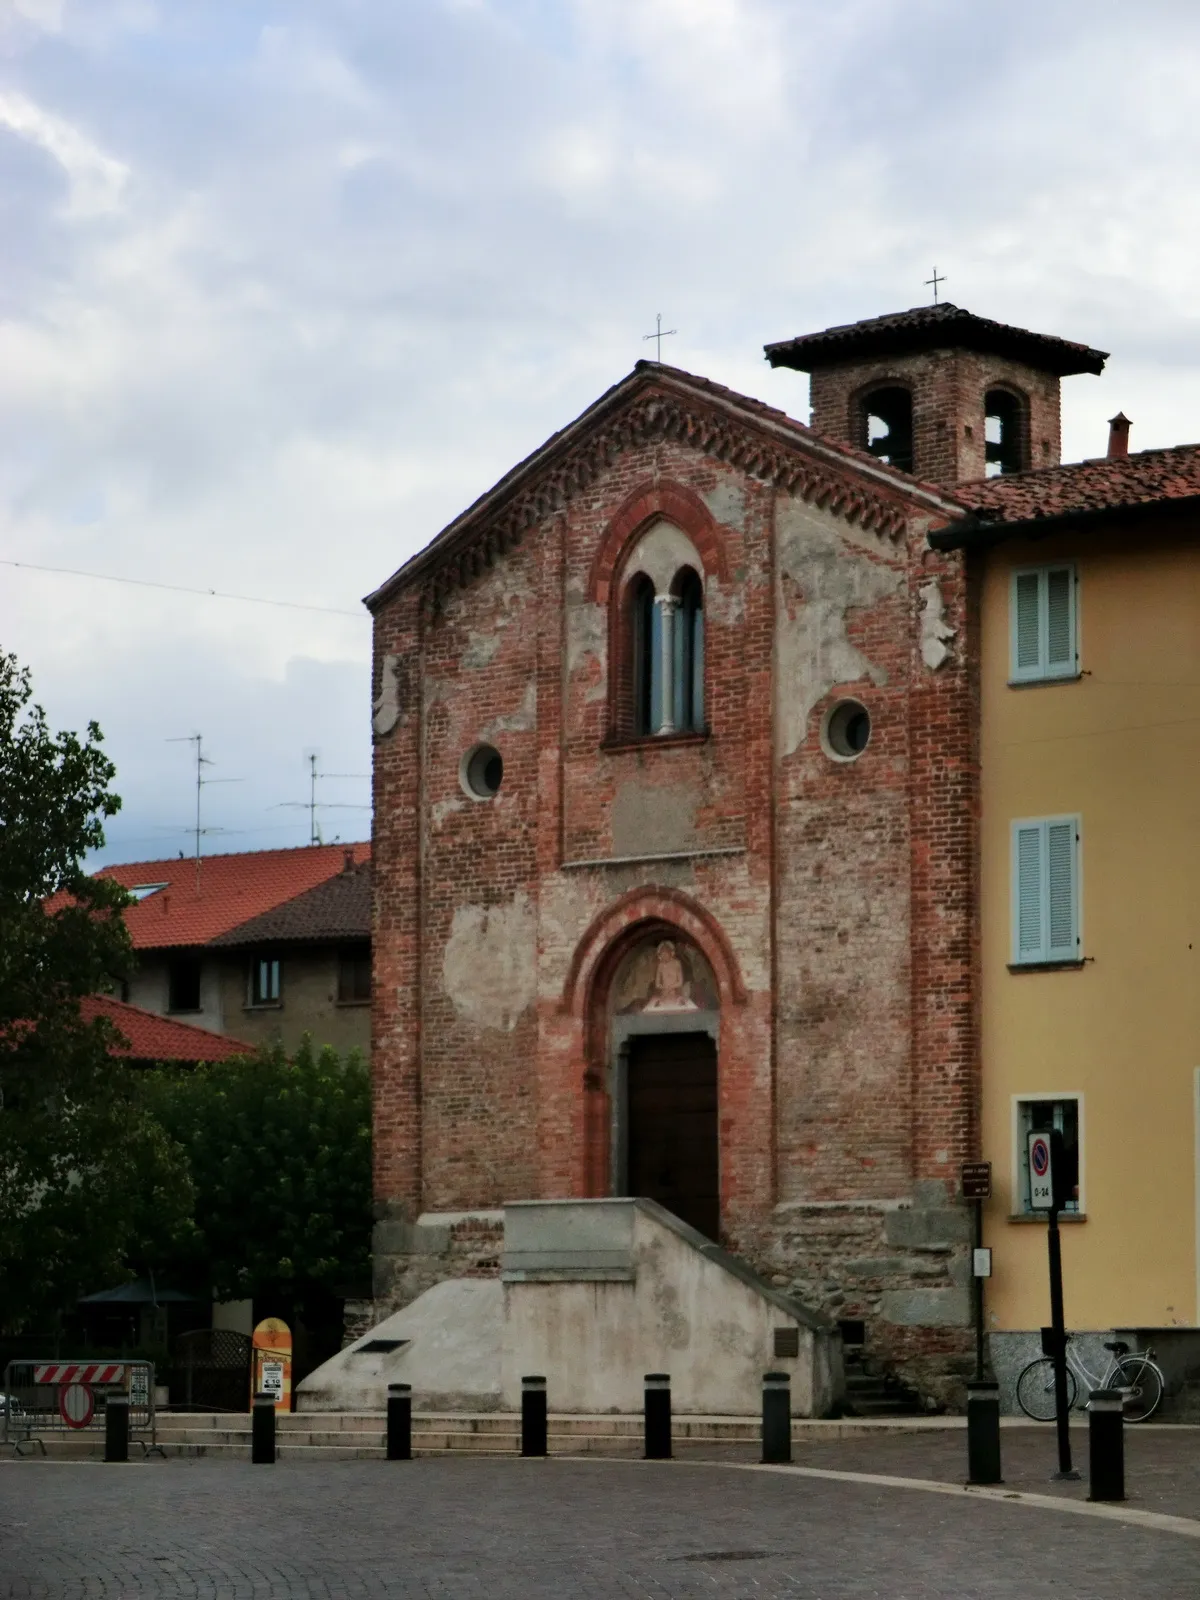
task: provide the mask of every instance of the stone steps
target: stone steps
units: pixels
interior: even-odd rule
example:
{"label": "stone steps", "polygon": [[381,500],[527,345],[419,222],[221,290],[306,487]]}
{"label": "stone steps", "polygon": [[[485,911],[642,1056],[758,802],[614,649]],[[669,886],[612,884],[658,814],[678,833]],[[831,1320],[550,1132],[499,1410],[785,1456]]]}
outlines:
{"label": "stone steps", "polygon": [[[385,1419],[381,1414],[313,1413],[281,1415],[276,1424],[279,1460],[385,1459]],[[415,1456],[517,1456],[520,1449],[520,1418],[513,1413],[441,1414],[419,1413],[413,1417],[413,1448]],[[248,1460],[251,1446],[251,1422],[248,1413],[194,1414],[164,1412],[158,1417],[157,1442],[166,1455]],[[551,1455],[641,1456],[643,1449],[643,1420],[640,1414],[552,1415],[548,1420],[548,1444]],[[759,1418],[675,1415],[672,1438],[679,1448],[693,1453],[720,1446],[756,1450],[761,1438]],[[872,1433],[963,1427],[963,1418],[892,1418],[831,1420],[793,1419],[792,1434],[797,1443],[853,1438]],[[45,1440],[47,1456],[57,1459],[100,1459],[104,1446],[102,1429],[93,1428],[81,1435],[49,1434]],[[131,1459],[139,1459],[143,1450],[137,1436],[131,1441]],[[41,1455],[35,1444],[25,1452]]]}

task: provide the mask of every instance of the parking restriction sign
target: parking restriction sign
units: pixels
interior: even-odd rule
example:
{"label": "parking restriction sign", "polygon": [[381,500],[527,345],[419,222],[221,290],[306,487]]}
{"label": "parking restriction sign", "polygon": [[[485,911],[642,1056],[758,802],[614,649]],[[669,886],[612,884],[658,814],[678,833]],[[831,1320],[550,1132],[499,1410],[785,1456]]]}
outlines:
{"label": "parking restriction sign", "polygon": [[1028,1148],[1030,1181],[1030,1208],[1037,1210],[1054,1210],[1054,1192],[1050,1134],[1046,1132],[1032,1132],[1029,1136]]}

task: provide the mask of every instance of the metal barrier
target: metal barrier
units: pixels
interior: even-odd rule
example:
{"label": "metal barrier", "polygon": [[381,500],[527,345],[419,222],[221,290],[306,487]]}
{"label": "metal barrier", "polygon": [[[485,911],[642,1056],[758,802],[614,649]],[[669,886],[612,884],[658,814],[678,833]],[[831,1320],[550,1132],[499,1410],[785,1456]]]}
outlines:
{"label": "metal barrier", "polygon": [[103,1436],[107,1398],[116,1394],[128,1399],[130,1438],[136,1437],[145,1454],[164,1452],[157,1446],[154,1365],[145,1361],[26,1361],[9,1361],[0,1393],[0,1416],[3,1422],[0,1443],[22,1455],[26,1446],[39,1446],[45,1455],[45,1437],[84,1437],[90,1432]]}

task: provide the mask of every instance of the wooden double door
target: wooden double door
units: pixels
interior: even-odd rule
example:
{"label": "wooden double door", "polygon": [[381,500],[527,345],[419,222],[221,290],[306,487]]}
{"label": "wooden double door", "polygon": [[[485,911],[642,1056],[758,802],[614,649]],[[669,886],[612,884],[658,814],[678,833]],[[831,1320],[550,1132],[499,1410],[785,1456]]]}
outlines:
{"label": "wooden double door", "polygon": [[655,1200],[710,1239],[717,1240],[719,1223],[719,1158],[716,1045],[708,1033],[639,1034],[629,1041],[627,1076],[628,1193]]}

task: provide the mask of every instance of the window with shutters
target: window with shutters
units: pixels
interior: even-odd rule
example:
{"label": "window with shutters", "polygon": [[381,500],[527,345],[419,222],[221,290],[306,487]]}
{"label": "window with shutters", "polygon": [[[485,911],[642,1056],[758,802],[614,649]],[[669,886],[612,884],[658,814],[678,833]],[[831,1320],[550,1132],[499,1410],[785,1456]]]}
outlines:
{"label": "window with shutters", "polygon": [[1073,564],[1063,564],[1018,570],[1012,573],[1010,682],[1019,683],[1078,677],[1077,577]]}
{"label": "window with shutters", "polygon": [[1079,858],[1080,822],[1077,816],[1017,821],[1012,826],[1012,963],[1017,966],[1055,964],[1082,960],[1079,908]]}
{"label": "window with shutters", "polygon": [[1068,1199],[1064,1209],[1069,1215],[1082,1213],[1081,1155],[1082,1095],[1072,1093],[1034,1098],[1016,1099],[1014,1121],[1016,1140],[1014,1167],[1014,1210],[1021,1214],[1032,1214],[1028,1147],[1030,1133],[1058,1130],[1063,1137],[1063,1152],[1066,1168],[1064,1186]]}

